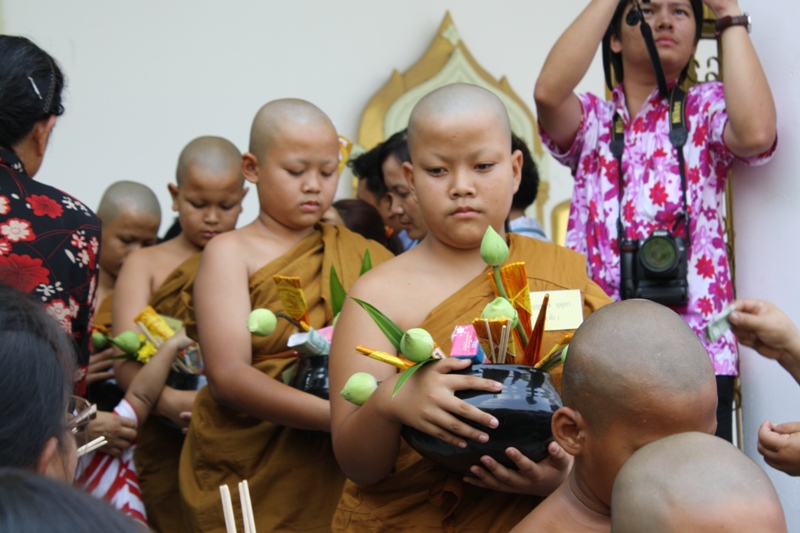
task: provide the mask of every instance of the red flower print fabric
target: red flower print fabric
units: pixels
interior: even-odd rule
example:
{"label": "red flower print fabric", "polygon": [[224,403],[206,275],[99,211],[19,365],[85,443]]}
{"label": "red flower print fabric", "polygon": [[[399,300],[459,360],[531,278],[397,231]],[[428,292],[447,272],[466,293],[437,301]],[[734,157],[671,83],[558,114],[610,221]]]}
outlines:
{"label": "red flower print fabric", "polygon": [[45,309],[73,339],[79,351],[79,367],[76,373],[75,394],[85,394],[85,378],[88,362],[92,319],[94,312],[100,232],[99,221],[95,214],[78,200],[52,187],[28,178],[21,161],[11,152],[0,149],[0,282],[15,287],[40,299]]}
{"label": "red flower print fabric", "polygon": [[[541,131],[543,142],[558,161],[571,168],[575,181],[567,235],[567,246],[586,255],[588,275],[615,300],[619,300],[620,270],[617,225],[619,209],[622,204],[625,237],[644,240],[655,229],[672,229],[682,210],[682,191],[676,151],[669,141],[668,103],[655,89],[635,118],[630,117],[622,88],[618,86],[608,102],[590,94],[579,95],[583,111],[582,122],[573,145],[564,153]],[[711,356],[717,375],[738,375],[736,338],[729,332],[715,343],[709,343],[703,334],[707,323],[733,300],[733,288],[723,235],[722,203],[728,172],[735,159],[750,165],[763,164],[771,158],[775,148],[762,155],[744,160],[735,157],[724,144],[723,133],[728,120],[722,83],[712,82],[693,86],[687,93],[686,110],[689,140],[684,147],[688,193],[688,206],[691,216],[691,248],[689,252],[689,301],[687,305],[673,307],[696,332]],[[625,146],[622,160],[624,193],[622,199],[618,198],[618,165],[610,149],[612,121],[618,111],[625,125]],[[681,223],[675,232],[684,236],[686,229]]]}

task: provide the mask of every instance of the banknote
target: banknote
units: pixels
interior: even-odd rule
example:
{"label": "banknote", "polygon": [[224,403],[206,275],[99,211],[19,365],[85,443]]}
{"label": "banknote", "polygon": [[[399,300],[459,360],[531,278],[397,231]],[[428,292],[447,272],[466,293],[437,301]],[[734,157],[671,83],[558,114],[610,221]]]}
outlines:
{"label": "banknote", "polygon": [[715,342],[731,328],[731,325],[728,319],[729,316],[735,309],[734,305],[730,305],[717,315],[706,327],[706,338],[711,342]]}

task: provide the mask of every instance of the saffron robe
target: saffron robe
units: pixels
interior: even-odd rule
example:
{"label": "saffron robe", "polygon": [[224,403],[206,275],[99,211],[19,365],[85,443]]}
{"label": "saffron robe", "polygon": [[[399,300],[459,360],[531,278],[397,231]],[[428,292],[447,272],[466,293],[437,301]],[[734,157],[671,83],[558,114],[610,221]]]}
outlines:
{"label": "saffron robe", "polygon": [[[463,483],[460,476],[450,473],[423,458],[402,441],[394,469],[385,479],[370,487],[360,487],[348,479],[333,521],[333,531],[353,533],[410,531],[417,532],[507,532],[522,520],[541,500],[535,496],[509,494],[479,488]],[[560,246],[509,233],[510,253],[507,263],[525,261],[530,291],[551,291],[580,288],[583,299],[584,317],[612,300],[587,276],[584,256]],[[456,325],[470,324],[495,297],[487,275],[487,270],[436,307],[419,327],[427,329],[446,354],[450,352],[452,331]],[[547,353],[567,331],[545,331],[542,353]]]}
{"label": "saffron robe", "polygon": [[[225,529],[219,490],[219,485],[228,484],[231,490],[238,531],[243,529],[237,483],[248,479],[257,530],[271,532],[329,532],[333,513],[340,497],[344,476],[334,457],[330,434],[285,427],[217,405],[206,386],[199,393],[194,405],[192,420],[181,457],[180,472],[181,493],[190,526],[195,531],[224,533]],[[332,323],[333,317],[330,301],[330,271],[333,264],[344,287],[348,289],[359,275],[364,251],[369,248],[373,264],[378,264],[393,256],[385,248],[340,226],[318,224],[315,232],[301,241],[292,250],[258,270],[248,281],[252,307],[283,311],[272,275],[300,276],[308,307],[311,326],[318,330]],[[296,330],[284,320],[279,320],[275,331],[268,337],[252,337],[253,366],[271,378],[281,380],[281,374],[298,360],[286,346],[289,336]]]}
{"label": "saffron robe", "polygon": [[[179,533],[183,531],[189,531],[185,526],[184,516],[180,502],[178,471],[180,456],[184,440],[181,430],[153,414],[146,419],[139,432],[139,438],[134,455],[134,459],[139,476],[140,486],[150,528],[161,533]],[[193,255],[176,268],[150,297],[149,304],[160,314],[186,321],[190,311],[183,297],[183,288],[194,280],[202,253],[198,253]]]}
{"label": "saffron robe", "polygon": [[112,330],[112,317],[113,295],[113,291],[103,299],[98,306],[95,312],[93,323],[93,328],[107,334],[110,334]]}

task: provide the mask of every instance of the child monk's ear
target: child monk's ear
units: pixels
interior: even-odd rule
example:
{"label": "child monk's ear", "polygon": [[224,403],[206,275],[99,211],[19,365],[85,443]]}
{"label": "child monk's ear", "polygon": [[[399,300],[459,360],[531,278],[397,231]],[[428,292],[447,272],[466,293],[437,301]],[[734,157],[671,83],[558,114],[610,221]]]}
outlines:
{"label": "child monk's ear", "polygon": [[253,154],[249,152],[245,152],[242,156],[241,166],[243,175],[246,180],[254,184],[258,184],[259,174],[259,162],[257,157]]}
{"label": "child monk's ear", "polygon": [[172,199],[172,210],[176,212],[179,210],[178,206],[178,202],[179,192],[178,188],[175,184],[169,183],[168,185],[168,189]]}
{"label": "child monk's ear", "polygon": [[416,192],[415,191],[415,185],[413,173],[413,165],[409,162],[403,162],[403,173],[406,180],[409,188],[412,193]]}
{"label": "child monk's ear", "polygon": [[513,173],[514,185],[513,189],[515,194],[518,191],[521,180],[521,173],[523,161],[523,156],[521,150],[515,150],[512,154],[512,167]]}
{"label": "child monk's ear", "polygon": [[569,407],[560,407],[554,414],[551,423],[551,427],[554,439],[569,454],[575,456],[580,455],[583,449],[585,433],[585,422],[579,412]]}

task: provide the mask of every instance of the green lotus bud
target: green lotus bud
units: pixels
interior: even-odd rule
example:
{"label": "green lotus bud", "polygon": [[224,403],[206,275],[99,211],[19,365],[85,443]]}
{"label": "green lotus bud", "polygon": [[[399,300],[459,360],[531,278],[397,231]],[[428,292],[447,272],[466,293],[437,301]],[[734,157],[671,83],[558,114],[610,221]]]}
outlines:
{"label": "green lotus bud", "polygon": [[507,259],[509,255],[509,251],[508,246],[503,238],[490,226],[488,226],[481,243],[480,254],[484,262],[491,266],[496,267],[502,265]]}
{"label": "green lotus bud", "polygon": [[487,305],[482,312],[481,318],[488,319],[495,319],[506,318],[510,319],[510,324],[513,329],[518,325],[518,315],[516,310],[510,302],[504,298],[498,297]]}
{"label": "green lotus bud", "polygon": [[360,406],[364,404],[374,392],[378,386],[376,378],[370,374],[365,372],[359,372],[352,375],[346,383],[340,394],[344,399],[356,405]]}
{"label": "green lotus bud", "polygon": [[248,329],[253,335],[260,336],[268,336],[275,330],[277,323],[277,317],[273,312],[267,309],[254,309],[249,315],[247,325]]}
{"label": "green lotus bud", "polygon": [[105,334],[98,332],[94,332],[92,335],[91,341],[93,349],[96,352],[100,351],[106,348],[109,344],[109,340]]}
{"label": "green lotus bud", "polygon": [[119,348],[126,354],[132,354],[138,351],[142,343],[138,334],[133,331],[125,331],[111,340],[112,343]]}
{"label": "green lotus bud", "polygon": [[405,332],[400,341],[400,350],[403,356],[416,363],[430,360],[434,349],[434,341],[430,333],[423,329],[419,328],[413,328]]}

